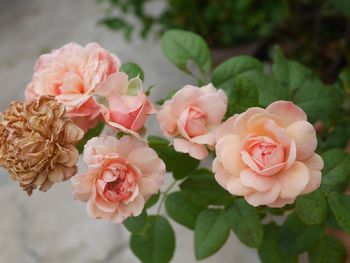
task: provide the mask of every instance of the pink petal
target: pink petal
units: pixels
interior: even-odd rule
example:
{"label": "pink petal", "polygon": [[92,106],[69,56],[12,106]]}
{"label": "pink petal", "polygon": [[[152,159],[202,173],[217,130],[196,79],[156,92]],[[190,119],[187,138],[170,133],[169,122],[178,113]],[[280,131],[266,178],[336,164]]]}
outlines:
{"label": "pink petal", "polygon": [[310,179],[308,183],[302,193],[303,194],[307,194],[312,192],[318,188],[319,188],[321,184],[322,176],[321,172],[316,170],[311,170],[310,173]]}
{"label": "pink petal", "polygon": [[258,114],[265,113],[265,110],[261,108],[255,107],[251,108],[248,109],[248,110],[238,115],[236,119],[235,119],[233,131],[234,133],[243,139],[245,137],[246,137],[249,132],[249,130],[247,124],[249,120],[249,119]]}
{"label": "pink petal", "polygon": [[215,147],[216,152],[217,156],[218,159],[226,170],[235,177],[238,177],[240,173],[246,166],[243,162],[241,156],[240,152],[241,148],[241,144],[240,140],[237,136],[233,135],[228,135],[219,140]]}
{"label": "pink petal", "polygon": [[191,141],[195,143],[199,144],[214,145],[215,141],[215,137],[214,132],[209,132],[209,133],[191,138]]}
{"label": "pink petal", "polygon": [[310,170],[316,170],[321,171],[323,169],[324,165],[323,159],[317,154],[315,152],[311,157],[303,161],[305,165],[307,165]]}
{"label": "pink petal", "polygon": [[241,172],[240,176],[242,184],[246,187],[250,187],[256,190],[257,191],[262,191],[264,192],[269,190],[273,187],[276,182],[276,181],[275,177],[271,177],[267,176],[259,175],[249,169],[246,169]]}
{"label": "pink petal", "polygon": [[226,187],[226,188],[232,195],[236,195],[241,196],[245,195],[253,191],[254,190],[250,188],[243,185],[240,177],[237,177],[231,176],[227,182]]}
{"label": "pink petal", "polygon": [[160,111],[158,111],[157,116],[158,121],[161,129],[165,134],[167,136],[172,135],[176,135],[177,127],[177,120],[176,116],[174,116],[171,110],[171,101],[166,101],[163,105]]}
{"label": "pink petal", "polygon": [[230,179],[230,175],[227,170],[224,169],[224,168],[217,158],[215,158],[212,164],[212,169],[215,174],[215,178],[219,185],[225,189],[226,189],[226,185],[229,179]]}
{"label": "pink petal", "polygon": [[285,101],[276,101],[268,106],[266,109],[269,113],[279,116],[284,122],[285,127],[289,126],[290,125],[295,122],[303,121],[307,121],[307,117],[305,113],[300,107],[296,106],[293,102]]}
{"label": "pink petal", "polygon": [[146,177],[141,177],[138,181],[139,190],[143,197],[146,198],[147,198],[152,195],[157,193],[162,185],[163,185],[165,172],[163,173],[155,173]]}
{"label": "pink petal", "polygon": [[309,123],[305,121],[299,121],[301,122],[296,122],[291,125],[287,127],[286,132],[291,136],[294,141],[296,145],[297,153],[297,160],[304,160],[312,156],[317,146],[317,142],[316,133],[314,127]]}
{"label": "pink petal", "polygon": [[110,75],[104,83],[96,88],[95,93],[100,96],[104,97],[108,97],[112,92],[116,92],[118,94],[123,95],[127,93],[128,83],[128,75],[125,73],[121,72],[117,72],[115,73]]}
{"label": "pink petal", "polygon": [[233,134],[234,130],[234,125],[236,118],[237,120],[238,114],[236,114],[234,115],[228,119],[223,123],[219,127],[216,132],[216,142],[217,142],[223,137],[227,135]]}
{"label": "pink petal", "polygon": [[292,139],[291,142],[289,146],[287,153],[286,151],[287,156],[286,165],[286,169],[290,167],[294,162],[296,159],[296,146],[294,141]]}
{"label": "pink petal", "polygon": [[278,183],[276,183],[269,191],[263,192],[253,192],[244,196],[245,200],[250,204],[255,207],[259,206],[260,205],[267,205],[274,202],[278,197],[279,194],[281,190],[281,185]]}
{"label": "pink petal", "polygon": [[274,208],[280,208],[288,204],[290,204],[294,203],[295,199],[296,198],[285,199],[281,198],[277,198],[277,200],[271,203],[267,204],[267,206]]}
{"label": "pink petal", "polygon": [[142,174],[147,173],[153,173],[159,171],[164,171],[165,173],[165,166],[164,162],[160,159],[154,150],[148,147],[143,147],[145,148],[138,148],[134,150],[129,154],[127,158],[128,162],[140,169]]}
{"label": "pink petal", "polygon": [[205,159],[208,155],[209,154],[208,151],[205,146],[193,143],[190,142],[184,139],[176,138],[175,138],[173,142],[175,150],[179,152],[187,153],[191,156],[196,159],[201,160]]}
{"label": "pink petal", "polygon": [[[214,94],[206,95],[199,98],[194,105],[199,108],[204,112],[205,112],[207,121],[207,125],[211,126],[212,125],[219,125],[224,117],[227,109],[227,97],[225,101],[224,102],[219,94],[215,93]],[[219,91],[223,92],[222,90]]]}
{"label": "pink petal", "polygon": [[90,198],[94,185],[95,175],[87,173],[85,174],[77,174],[71,178],[71,181],[73,189],[73,197],[81,201],[85,202]]}
{"label": "pink petal", "polygon": [[140,195],[138,195],[133,201],[127,204],[120,204],[119,209],[120,214],[123,216],[127,217],[132,216],[136,216],[140,215],[143,209],[145,202],[144,198]]}
{"label": "pink petal", "polygon": [[177,116],[185,109],[190,106],[201,96],[201,92],[199,88],[194,86],[188,85],[176,92],[171,101],[171,110],[174,115]]}
{"label": "pink petal", "polygon": [[282,170],[278,175],[278,180],[280,181],[281,187],[281,192],[280,197],[285,199],[294,198],[301,194],[303,190],[304,190],[310,179],[310,175],[309,170],[305,164],[301,162],[297,161],[288,169]]}

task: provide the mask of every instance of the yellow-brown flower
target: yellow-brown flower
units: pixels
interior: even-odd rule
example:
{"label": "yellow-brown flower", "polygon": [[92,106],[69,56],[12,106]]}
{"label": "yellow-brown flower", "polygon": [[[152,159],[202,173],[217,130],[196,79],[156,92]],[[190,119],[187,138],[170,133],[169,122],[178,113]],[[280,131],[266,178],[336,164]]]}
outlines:
{"label": "yellow-brown flower", "polygon": [[12,102],[6,110],[6,111],[0,114],[0,165],[6,169],[11,173],[12,179],[19,181],[21,187],[30,195],[35,188],[39,186],[41,191],[47,191],[54,183],[63,181],[68,179],[75,174],[77,169],[76,164],[78,160],[79,154],[74,145],[81,140],[84,134],[82,130],[77,126],[68,118],[64,117],[65,112],[64,106],[60,104],[52,96],[43,96],[34,101],[24,103],[18,102]]}

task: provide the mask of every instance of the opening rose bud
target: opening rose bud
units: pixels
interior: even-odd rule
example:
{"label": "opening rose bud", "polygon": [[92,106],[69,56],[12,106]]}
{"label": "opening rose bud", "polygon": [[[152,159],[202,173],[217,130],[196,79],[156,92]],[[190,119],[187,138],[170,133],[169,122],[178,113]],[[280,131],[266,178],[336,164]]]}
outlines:
{"label": "opening rose bud", "polygon": [[102,113],[106,122],[111,128],[138,136],[137,132],[144,127],[148,114],[153,113],[153,107],[145,94],[143,90],[143,82],[138,78],[134,78],[129,81],[127,74],[121,72],[113,75],[95,92],[102,97],[106,97],[107,105],[101,105]]}
{"label": "opening rose bud", "polygon": [[109,136],[103,137],[96,137],[88,141],[84,150],[84,161],[88,168],[88,172],[75,175],[72,179],[73,189],[73,193],[76,198],[84,202],[88,202],[88,214],[94,218],[100,218],[109,220],[115,223],[120,223],[130,216],[137,216],[142,212],[145,202],[149,197],[157,192],[164,181],[165,171],[165,164],[157,155],[153,149],[149,148],[146,142],[131,136],[125,136],[118,140],[117,138]]}
{"label": "opening rose bud", "polygon": [[4,113],[1,114],[0,131],[0,165],[6,169],[11,173],[13,179],[19,181],[21,187],[30,195],[34,189],[38,187],[42,191],[47,191],[54,183],[66,180],[75,174],[77,169],[76,164],[79,154],[74,145],[81,140],[84,134],[82,130],[77,126],[68,118],[64,116],[65,112],[64,106],[56,101],[54,97],[46,96],[42,96],[37,99],[27,103],[15,102],[11,103]]}
{"label": "opening rose bud", "polygon": [[174,149],[180,152],[188,153],[193,157],[197,159],[204,159],[209,155],[206,146],[213,147],[215,140],[215,130],[221,123],[227,109],[227,97],[222,90],[218,90],[210,84],[201,88],[188,85],[176,92],[171,100],[166,101],[157,115],[160,126],[166,136],[170,137],[174,137]]}
{"label": "opening rose bud", "polygon": [[294,202],[297,196],[312,192],[321,185],[321,171],[323,167],[323,162],[320,156],[315,153],[317,144],[316,133],[313,125],[307,122],[307,117],[303,110],[291,102],[283,101],[276,101],[265,109],[259,108],[251,108],[241,114],[237,114],[230,118],[218,129],[217,142],[215,148],[217,156],[213,163],[213,169],[216,179],[220,185],[234,195],[243,196],[252,206],[265,205],[272,207],[280,207]]}

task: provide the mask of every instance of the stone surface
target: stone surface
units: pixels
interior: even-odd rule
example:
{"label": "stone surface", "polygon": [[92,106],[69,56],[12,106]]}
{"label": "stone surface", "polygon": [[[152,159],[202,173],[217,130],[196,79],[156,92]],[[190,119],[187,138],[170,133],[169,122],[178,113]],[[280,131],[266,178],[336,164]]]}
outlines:
{"label": "stone surface", "polygon": [[[74,41],[84,45],[89,42],[95,41],[115,53],[125,62],[132,61],[142,65],[146,75],[146,86],[154,84],[152,99],[160,99],[170,90],[194,81],[184,75],[162,57],[160,43],[156,40],[143,41],[136,37],[132,43],[125,42],[121,36],[102,27],[98,27],[96,23],[101,13],[101,6],[97,6],[94,0],[0,0],[0,106],[3,110],[11,100],[23,99],[23,90],[30,79],[35,61],[40,53],[59,47],[68,42]],[[47,193],[36,192],[30,198],[18,188],[17,183],[10,180],[6,171],[0,170],[0,198],[2,210],[0,216],[0,262],[27,263],[107,263],[111,262],[134,263],[138,261],[132,254],[128,247],[128,234],[122,226],[113,225],[107,222],[90,219],[87,215],[85,205],[72,199],[69,181],[56,185]],[[219,262],[224,263],[235,262],[252,263],[259,262],[255,251],[247,248],[232,235],[230,240],[218,254],[202,262],[207,263]],[[195,263],[193,248],[193,233],[175,223],[172,223],[177,234],[177,250],[172,263]],[[153,133],[160,133],[153,116],[149,122],[149,130]],[[153,8],[157,9],[161,3],[156,1]]]}

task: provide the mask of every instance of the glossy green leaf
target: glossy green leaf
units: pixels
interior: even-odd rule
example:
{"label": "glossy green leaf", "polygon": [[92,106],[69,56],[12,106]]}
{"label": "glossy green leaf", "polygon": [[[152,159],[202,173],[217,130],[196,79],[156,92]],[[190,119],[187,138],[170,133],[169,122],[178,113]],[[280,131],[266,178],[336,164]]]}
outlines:
{"label": "glossy green leaf", "polygon": [[206,43],[201,36],[200,36],[192,32],[174,29],[165,32],[162,39],[162,46],[163,52],[168,59],[173,63],[180,69],[186,72],[189,72],[188,65],[189,62],[192,61],[197,64],[203,73],[209,71],[211,66],[211,57],[209,49]]}
{"label": "glossy green leaf", "polygon": [[160,216],[150,216],[148,220],[148,225],[146,231],[141,235],[131,235],[130,245],[131,249],[136,256],[144,263],[168,263],[173,256],[175,247],[175,235],[173,230],[170,224],[164,217]]}
{"label": "glossy green leaf", "polygon": [[198,215],[202,210],[203,208],[196,205],[192,203],[184,197],[182,193],[180,192],[175,192],[167,196],[165,204],[166,210],[169,216],[174,220],[180,224],[185,226],[190,229],[194,229],[196,220]]}
{"label": "glossy green leaf", "polygon": [[324,190],[328,192],[333,191],[344,191],[347,187],[350,177],[350,157],[348,153],[341,149],[331,149],[322,154],[322,157],[324,161],[324,168],[322,172],[323,176],[322,177],[321,185]]}
{"label": "glossy green leaf", "polygon": [[145,208],[147,209],[153,206],[158,202],[160,195],[159,191],[158,193],[153,195],[149,198],[145,204]]}
{"label": "glossy green leaf", "polygon": [[138,216],[134,217],[130,217],[126,220],[123,223],[126,228],[133,234],[142,234],[145,229],[146,229],[148,221],[148,217],[146,212],[144,211]]}
{"label": "glossy green leaf", "polygon": [[259,214],[257,212],[256,208],[250,205],[243,199],[237,199],[231,207],[227,210],[226,215],[227,220],[229,225],[234,232],[241,241],[245,244],[250,247],[255,247],[255,248],[259,247],[263,239],[264,233]]}
{"label": "glossy green leaf", "polygon": [[313,247],[310,250],[308,254],[309,263],[342,263],[346,262],[347,253],[345,248],[341,241],[340,241],[336,238],[332,236],[325,236]]}
{"label": "glossy green leaf", "polygon": [[334,193],[330,195],[328,199],[329,205],[338,223],[344,231],[350,234],[350,196],[343,195]]}
{"label": "glossy green leaf", "polygon": [[305,195],[299,197],[296,202],[296,212],[299,218],[307,225],[320,224],[326,220],[327,216],[327,204],[326,199],[322,191],[319,189],[309,194]]}
{"label": "glossy green leaf", "polygon": [[264,237],[262,243],[258,249],[259,257],[262,263],[297,263],[298,259],[296,255],[288,255],[282,252],[279,247],[278,244],[278,227],[275,223],[271,223],[265,226],[264,227]]}
{"label": "glossy green leaf", "polygon": [[226,221],[224,212],[220,210],[208,209],[203,211],[198,215],[197,220],[195,226],[195,250],[196,258],[199,260],[206,258],[212,255],[218,251],[228,239],[230,230],[228,225]]}
{"label": "glossy green leaf", "polygon": [[181,191],[185,198],[189,200],[193,203],[197,205],[202,207],[206,207],[209,205],[226,205],[233,201],[233,197],[219,185],[216,181],[212,172],[208,170],[204,169],[199,169],[193,173],[193,174],[180,184]]}
{"label": "glossy green leaf", "polygon": [[310,248],[320,239],[323,233],[322,225],[307,225],[302,222],[295,213],[291,213],[288,217],[282,226],[279,232],[278,239],[279,248],[280,248],[282,252],[289,254],[298,254],[308,250]]}

